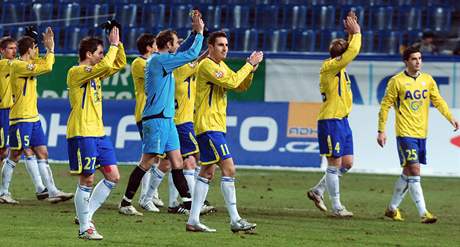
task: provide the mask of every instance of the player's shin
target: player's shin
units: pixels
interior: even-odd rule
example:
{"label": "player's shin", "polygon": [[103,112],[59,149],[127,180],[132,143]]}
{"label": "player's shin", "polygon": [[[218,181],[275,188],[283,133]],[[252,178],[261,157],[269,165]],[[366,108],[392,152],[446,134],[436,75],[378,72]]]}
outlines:
{"label": "player's shin", "polygon": [[38,193],[42,192],[46,189],[42,181],[37,161],[35,157],[36,156],[28,156],[26,157],[25,158],[25,165],[26,169],[32,180],[36,191]]}
{"label": "player's shin", "polygon": [[232,177],[223,176],[221,179],[221,190],[223,194],[226,206],[230,216],[231,222],[231,223],[235,223],[242,218],[239,216],[236,204],[236,194],[235,183],[235,179],[236,178]]}
{"label": "player's shin", "polygon": [[421,217],[424,216],[427,211],[426,208],[425,201],[422,189],[420,180],[420,176],[408,176],[409,191],[411,195],[411,197],[417,208],[418,212]]}
{"label": "player's shin", "polygon": [[38,160],[37,160],[39,171],[42,179],[51,197],[59,192],[55,185],[52,172],[48,163],[48,160],[44,159],[40,159]]}
{"label": "player's shin", "polygon": [[172,173],[169,173],[168,180],[168,190],[169,198],[168,207],[173,208],[178,206],[177,197],[178,199],[179,193],[174,184],[173,178],[172,177]]}
{"label": "player's shin", "polygon": [[90,228],[89,208],[89,204],[92,188],[87,186],[82,185],[78,184],[74,199],[75,209],[76,207],[76,213],[79,220],[80,232],[81,233],[85,231]]}
{"label": "player's shin", "polygon": [[192,225],[196,225],[200,222],[199,218],[202,206],[203,206],[206,197],[209,189],[209,180],[203,177],[199,176],[198,176],[195,184],[194,193],[192,199],[192,206],[189,217],[188,222],[188,224]]}
{"label": "player's shin", "polygon": [[171,171],[173,179],[175,186],[178,191],[181,198],[186,209],[190,209],[191,207],[191,196],[189,190],[189,188],[182,169],[172,169]]}
{"label": "player's shin", "polygon": [[150,182],[147,189],[146,194],[144,198],[144,202],[141,203],[147,202],[152,200],[157,190],[163,179],[165,174],[157,167],[152,167],[151,171]]}
{"label": "player's shin", "polygon": [[152,172],[154,168],[152,165],[152,168],[144,174],[144,175],[141,182],[141,187],[140,200],[142,201],[145,197],[150,185],[151,174],[151,170]]}
{"label": "player's shin", "polygon": [[406,175],[402,174],[401,175],[397,180],[395,184],[394,190],[391,201],[389,207],[390,210],[394,211],[397,209],[404,198],[408,190],[408,178]]}
{"label": "player's shin", "polygon": [[107,199],[113,189],[115,188],[116,184],[115,182],[110,181],[106,179],[102,179],[95,187],[91,196],[89,200],[89,213],[88,217],[91,222],[93,216],[95,212]]}
{"label": "player's shin", "polygon": [[326,185],[328,193],[329,193],[333,209],[335,210],[339,210],[343,208],[340,201],[339,184],[338,168],[333,166],[328,166],[328,167],[326,171]]}
{"label": "player's shin", "polygon": [[7,158],[7,159],[4,160],[2,170],[2,186],[0,191],[0,195],[7,194],[9,193],[9,188],[14,170],[15,166],[16,168],[16,163]]}
{"label": "player's shin", "polygon": [[140,167],[136,166],[130,175],[127,187],[122,201],[121,202],[121,207],[130,206],[131,204],[131,200],[132,200],[140,185],[141,181],[143,177],[146,172]]}

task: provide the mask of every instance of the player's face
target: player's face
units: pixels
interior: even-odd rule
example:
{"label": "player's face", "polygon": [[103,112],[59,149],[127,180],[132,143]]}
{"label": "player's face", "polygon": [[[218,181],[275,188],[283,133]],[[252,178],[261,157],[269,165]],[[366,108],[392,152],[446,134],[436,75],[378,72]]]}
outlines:
{"label": "player's face", "polygon": [[176,52],[180,45],[180,42],[177,36],[178,35],[173,34],[173,40],[171,45],[170,46],[168,51],[171,53],[176,53]]}
{"label": "player's face", "polygon": [[225,59],[227,57],[228,49],[228,43],[227,38],[223,37],[218,37],[215,42],[214,45],[210,46],[210,55],[220,61],[221,60]]}
{"label": "player's face", "polygon": [[29,48],[28,53],[30,58],[33,59],[38,55],[38,47],[34,42],[33,44],[33,48]]}
{"label": "player's face", "polygon": [[407,67],[409,71],[415,71],[413,72],[419,71],[421,70],[422,62],[421,52],[417,52],[415,53],[410,54],[409,58],[405,62]]}
{"label": "player's face", "polygon": [[16,43],[12,42],[14,43],[9,43],[6,48],[1,51],[3,57],[7,59],[14,59],[16,56],[17,51],[17,47]]}
{"label": "player's face", "polygon": [[93,66],[100,62],[103,58],[104,57],[103,46],[99,44],[95,52],[89,54],[92,54],[89,56],[88,57],[91,65]]}

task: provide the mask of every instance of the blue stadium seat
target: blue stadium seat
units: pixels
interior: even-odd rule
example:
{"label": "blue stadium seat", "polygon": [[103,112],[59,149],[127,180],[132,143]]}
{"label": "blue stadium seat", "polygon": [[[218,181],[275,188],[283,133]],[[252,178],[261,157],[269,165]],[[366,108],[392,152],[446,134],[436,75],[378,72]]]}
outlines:
{"label": "blue stadium seat", "polygon": [[63,31],[65,32],[64,49],[67,53],[71,52],[72,53],[77,53],[78,51],[79,44],[81,39],[87,36],[88,31],[86,28],[74,27],[70,27],[72,28],[67,28]]}
{"label": "blue stadium seat", "polygon": [[255,24],[256,28],[267,28],[276,29],[280,27],[280,23],[279,19],[280,11],[279,7],[276,5],[257,5],[255,9],[256,16],[255,19],[256,19]]}
{"label": "blue stadium seat", "polygon": [[374,32],[372,31],[364,31],[362,35],[362,46],[360,52],[363,53],[372,53],[376,52],[374,49]]}
{"label": "blue stadium seat", "polygon": [[128,53],[138,53],[137,46],[137,39],[141,34],[145,32],[145,29],[143,28],[131,28],[127,30],[126,30],[124,34],[124,39],[123,41],[125,49]]}
{"label": "blue stadium seat", "polygon": [[135,4],[127,4],[125,5],[118,5],[116,8],[116,19],[121,23],[123,28],[132,27],[136,27],[137,25],[136,19],[137,19],[138,6]]}
{"label": "blue stadium seat", "polygon": [[401,41],[401,45],[411,46],[412,45],[415,43],[420,41],[422,37],[423,33],[422,31],[408,31],[406,32],[402,32],[401,35],[400,39]]}
{"label": "blue stadium seat", "polygon": [[146,28],[163,28],[166,21],[165,15],[166,11],[166,6],[163,4],[160,4],[156,5],[152,5],[144,6],[143,8],[142,21],[141,26],[145,27]]}
{"label": "blue stadium seat", "polygon": [[49,3],[34,3],[31,8],[31,13],[32,21],[36,21],[38,26],[43,24],[46,25],[50,25],[50,23],[48,22],[44,23],[41,21],[47,20],[51,20],[53,17],[53,4]]}
{"label": "blue stadium seat", "polygon": [[321,31],[317,32],[317,38],[316,40],[318,41],[315,48],[315,51],[324,52],[328,52],[328,50],[330,43],[332,40],[332,32],[329,30],[319,30]]}
{"label": "blue stadium seat", "polygon": [[267,30],[263,32],[264,38],[264,45],[263,50],[266,51],[275,52],[279,52],[288,51],[288,31],[285,29],[277,29],[273,30]]}
{"label": "blue stadium seat", "polygon": [[312,14],[313,19],[312,24],[313,22],[313,27],[314,29],[327,30],[334,29],[337,27],[335,23],[336,16],[335,13],[335,7],[331,5],[327,6],[317,6],[313,7],[313,16]]}
{"label": "blue stadium seat", "polygon": [[361,27],[363,27],[363,25],[365,18],[365,10],[362,6],[352,5],[342,5],[340,9],[340,18],[339,16],[340,23],[337,24],[342,28],[339,29],[343,28],[343,24],[342,19],[343,21],[351,10],[354,11],[358,19],[358,21]]}
{"label": "blue stadium seat", "polygon": [[189,15],[190,10],[194,7],[191,5],[175,5],[170,7],[172,8],[170,9],[171,13],[170,23],[170,27],[175,29],[178,28],[190,28],[191,26],[191,19]]}
{"label": "blue stadium seat", "polygon": [[228,5],[229,11],[228,19],[229,21],[228,26],[234,28],[246,28],[250,27],[249,18],[250,11],[250,7],[245,5],[236,5],[232,6]]}
{"label": "blue stadium seat", "polygon": [[252,51],[257,49],[258,45],[258,31],[255,29],[233,29],[230,33],[231,36],[233,36],[234,44],[234,50],[239,51]]}
{"label": "blue stadium seat", "polygon": [[292,40],[292,49],[293,51],[306,52],[314,52],[315,50],[316,38],[316,32],[312,30],[298,30],[294,32]]}
{"label": "blue stadium seat", "polygon": [[420,4],[420,1],[418,0],[393,0],[393,5],[396,6],[416,6]]}
{"label": "blue stadium seat", "polygon": [[59,5],[58,10],[58,18],[60,19],[64,19],[66,20],[61,23],[61,26],[69,27],[70,26],[76,26],[80,24],[80,20],[75,19],[79,18],[81,9],[80,4],[76,3],[63,3]]}
{"label": "blue stadium seat", "polygon": [[284,5],[283,8],[283,27],[289,29],[305,29],[308,27],[307,24],[307,12],[309,9],[307,6],[303,5]]}
{"label": "blue stadium seat", "polygon": [[394,31],[379,31],[377,34],[378,45],[377,50],[380,53],[382,53],[390,55],[394,55],[399,54],[400,37],[398,32]]}
{"label": "blue stadium seat", "polygon": [[439,32],[449,32],[451,28],[451,21],[452,9],[448,7],[438,6],[434,6],[428,9],[428,21],[427,26],[432,30]]}
{"label": "blue stadium seat", "polygon": [[370,29],[375,30],[373,31],[384,30],[391,30],[393,26],[393,7],[389,6],[375,6],[370,9],[370,11],[371,11],[369,20],[370,24]]}
{"label": "blue stadium seat", "polygon": [[90,17],[92,18],[88,18],[86,22],[86,26],[91,27],[96,27],[100,24],[108,20],[110,18],[106,16],[109,14],[109,8],[108,4],[88,4],[86,7],[86,17]]}
{"label": "blue stadium seat", "polygon": [[[398,8],[399,12],[398,18],[399,16],[398,26],[401,31],[405,31],[406,30],[410,31],[415,30],[421,30],[422,28],[422,22],[421,24],[422,16],[422,11],[421,7],[413,6],[402,6]],[[396,29],[398,28],[393,28]]]}
{"label": "blue stadium seat", "polygon": [[2,8],[2,13],[1,20],[0,20],[2,24],[13,23],[24,21],[25,8],[25,4],[23,3],[3,3]]}
{"label": "blue stadium seat", "polygon": [[205,10],[204,8],[204,10],[203,17],[206,22],[205,25],[212,29],[219,29],[221,28],[222,16],[222,10],[221,6],[215,5],[207,5]]}

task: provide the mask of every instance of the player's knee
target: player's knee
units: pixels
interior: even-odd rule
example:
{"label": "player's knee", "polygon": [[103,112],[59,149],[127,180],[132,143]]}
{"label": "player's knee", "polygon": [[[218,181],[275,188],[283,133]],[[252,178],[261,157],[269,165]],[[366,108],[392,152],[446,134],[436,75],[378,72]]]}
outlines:
{"label": "player's knee", "polygon": [[120,179],[120,175],[118,174],[111,176],[106,180],[108,180],[114,183],[118,184]]}
{"label": "player's knee", "polygon": [[404,171],[405,175],[412,176],[419,176],[420,174],[420,168],[419,164],[409,164],[404,167]]}
{"label": "player's knee", "polygon": [[222,176],[233,177],[235,177],[236,173],[236,170],[234,166],[233,167],[229,167],[221,168],[222,170]]}
{"label": "player's knee", "polygon": [[185,158],[183,162],[184,169],[195,169],[196,167],[196,162],[194,157],[192,156],[188,156],[190,157]]}

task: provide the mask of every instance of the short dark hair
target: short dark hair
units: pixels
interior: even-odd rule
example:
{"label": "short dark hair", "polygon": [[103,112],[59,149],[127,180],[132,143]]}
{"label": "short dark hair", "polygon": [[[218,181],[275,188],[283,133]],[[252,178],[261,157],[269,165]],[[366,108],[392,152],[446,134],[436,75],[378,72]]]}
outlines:
{"label": "short dark hair", "polygon": [[411,54],[416,53],[421,53],[420,49],[419,48],[414,46],[412,46],[408,47],[408,48],[404,50],[403,55],[402,57],[404,61],[407,61],[409,58]]}
{"label": "short dark hair", "polygon": [[330,45],[329,47],[329,51],[331,58],[335,58],[340,56],[348,49],[348,45],[349,45],[347,41],[343,39],[335,39],[333,40],[332,40]]}
{"label": "short dark hair", "polygon": [[18,51],[21,56],[27,53],[30,47],[32,50],[34,47],[35,41],[32,37],[26,36],[24,36],[18,40]]}
{"label": "short dark hair", "polygon": [[169,29],[168,30],[164,30],[159,33],[156,37],[156,44],[158,49],[163,49],[167,47],[167,43],[170,42],[172,42],[174,39],[174,35],[178,36],[176,35],[178,34],[174,31]]}
{"label": "short dark hair", "polygon": [[86,54],[88,51],[92,53],[94,53],[97,49],[99,45],[103,46],[103,42],[101,39],[93,37],[85,37],[80,41],[79,48],[79,57],[80,61],[82,61],[86,59]]}
{"label": "short dark hair", "polygon": [[155,36],[152,34],[146,33],[142,33],[138,38],[136,42],[137,42],[137,47],[140,54],[142,55],[146,53],[147,53],[147,46],[149,46],[153,47],[153,46],[155,42]]}
{"label": "short dark hair", "polygon": [[17,42],[13,38],[9,36],[5,36],[0,39],[0,48],[2,49],[6,49],[7,47],[10,43],[14,43]]}
{"label": "short dark hair", "polygon": [[215,44],[217,38],[218,38],[222,37],[227,38],[227,36],[225,32],[221,31],[215,31],[217,32],[212,32],[209,36],[207,42],[208,44],[213,45]]}

